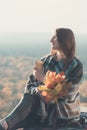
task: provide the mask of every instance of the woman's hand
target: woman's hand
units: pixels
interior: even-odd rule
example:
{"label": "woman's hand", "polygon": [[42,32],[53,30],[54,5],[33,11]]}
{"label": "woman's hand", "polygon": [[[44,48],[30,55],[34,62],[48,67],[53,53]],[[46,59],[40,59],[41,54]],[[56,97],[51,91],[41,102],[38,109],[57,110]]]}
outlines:
{"label": "woman's hand", "polygon": [[40,69],[36,67],[33,68],[33,73],[36,79],[42,82],[44,82],[44,68]]}
{"label": "woman's hand", "polygon": [[52,95],[49,94],[45,91],[44,90],[41,94],[45,100],[46,102],[47,103],[52,100]]}
{"label": "woman's hand", "polygon": [[[39,93],[43,100],[47,103],[52,100],[52,95],[49,94],[45,91],[40,91],[38,90]],[[37,89],[38,89],[38,88],[37,87]]]}

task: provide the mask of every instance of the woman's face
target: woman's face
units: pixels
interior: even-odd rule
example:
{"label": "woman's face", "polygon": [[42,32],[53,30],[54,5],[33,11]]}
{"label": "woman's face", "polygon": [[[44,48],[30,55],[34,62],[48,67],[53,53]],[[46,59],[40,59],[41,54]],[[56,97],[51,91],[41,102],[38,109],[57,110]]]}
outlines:
{"label": "woman's face", "polygon": [[58,40],[56,34],[55,35],[54,34],[50,40],[51,44],[51,49],[55,50],[59,50],[59,45]]}

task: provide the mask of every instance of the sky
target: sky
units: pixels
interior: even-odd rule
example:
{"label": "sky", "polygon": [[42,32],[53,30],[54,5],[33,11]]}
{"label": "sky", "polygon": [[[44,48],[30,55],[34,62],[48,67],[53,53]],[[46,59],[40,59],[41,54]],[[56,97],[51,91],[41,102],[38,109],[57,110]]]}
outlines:
{"label": "sky", "polygon": [[71,28],[75,33],[87,33],[87,0],[0,0],[0,33],[7,32],[51,32],[55,31],[56,28],[65,27]]}

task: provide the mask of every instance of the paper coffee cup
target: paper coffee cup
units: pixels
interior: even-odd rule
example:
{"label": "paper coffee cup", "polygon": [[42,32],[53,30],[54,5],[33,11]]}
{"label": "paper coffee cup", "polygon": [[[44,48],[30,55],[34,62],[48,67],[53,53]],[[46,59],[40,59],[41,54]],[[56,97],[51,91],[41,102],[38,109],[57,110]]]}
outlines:
{"label": "paper coffee cup", "polygon": [[39,69],[43,69],[43,61],[37,60],[35,62],[35,67]]}

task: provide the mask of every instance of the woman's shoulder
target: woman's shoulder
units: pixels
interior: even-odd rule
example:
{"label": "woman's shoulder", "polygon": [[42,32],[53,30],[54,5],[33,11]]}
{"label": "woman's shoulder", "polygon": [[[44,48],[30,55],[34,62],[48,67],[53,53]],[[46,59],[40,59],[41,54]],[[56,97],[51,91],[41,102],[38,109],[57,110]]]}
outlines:
{"label": "woman's shoulder", "polygon": [[41,61],[44,61],[50,58],[51,56],[52,58],[51,54],[48,54],[40,58]]}
{"label": "woman's shoulder", "polygon": [[76,73],[74,72],[78,73],[77,72],[79,73],[81,71],[82,73],[83,69],[83,65],[81,61],[76,57],[73,57],[73,58],[70,62],[68,67],[66,71],[66,75],[72,72]]}
{"label": "woman's shoulder", "polygon": [[72,72],[79,74],[81,74],[82,76],[83,70],[83,65],[81,61],[76,57],[74,57],[72,62],[70,66],[71,66],[72,70],[71,68]]}
{"label": "woman's shoulder", "polygon": [[74,62],[77,62],[77,65],[82,66],[83,66],[83,64],[81,60],[79,58],[75,57],[73,59]]}

